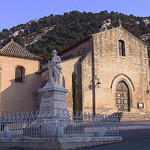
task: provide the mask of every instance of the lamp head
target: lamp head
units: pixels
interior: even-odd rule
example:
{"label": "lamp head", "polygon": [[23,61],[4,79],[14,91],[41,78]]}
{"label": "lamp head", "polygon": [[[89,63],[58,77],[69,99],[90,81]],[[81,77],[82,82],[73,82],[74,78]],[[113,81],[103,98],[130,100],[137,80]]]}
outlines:
{"label": "lamp head", "polygon": [[98,79],[97,86],[99,89],[101,86],[101,84]]}

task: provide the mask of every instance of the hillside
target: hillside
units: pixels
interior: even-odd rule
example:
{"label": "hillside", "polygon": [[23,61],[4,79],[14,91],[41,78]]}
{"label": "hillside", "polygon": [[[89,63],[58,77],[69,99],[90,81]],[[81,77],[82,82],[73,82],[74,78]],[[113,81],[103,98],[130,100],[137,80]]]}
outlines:
{"label": "hillside", "polygon": [[132,15],[126,15],[121,13],[115,12],[108,13],[107,11],[102,11],[99,13],[83,12],[83,13],[76,11],[71,11],[73,12],[65,13],[62,15],[55,15],[51,14],[51,15],[43,18],[37,19],[39,20],[34,19],[30,21],[25,24],[21,24],[17,26],[13,27],[9,30],[4,28],[0,35],[0,46],[2,47],[8,43],[12,37],[17,42],[31,52],[35,54],[44,58],[43,61],[45,61],[51,56],[51,52],[54,48],[59,52],[77,42],[81,39],[91,34],[99,32],[100,29],[104,20],[111,19],[111,27],[118,27],[118,20],[121,19],[123,27],[134,35],[142,40],[147,44],[150,45],[150,17],[136,17]]}

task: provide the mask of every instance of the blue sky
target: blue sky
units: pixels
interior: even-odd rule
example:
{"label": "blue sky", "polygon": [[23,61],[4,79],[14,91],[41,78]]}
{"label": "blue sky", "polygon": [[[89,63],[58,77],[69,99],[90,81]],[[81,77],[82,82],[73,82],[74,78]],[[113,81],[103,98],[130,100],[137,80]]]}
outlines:
{"label": "blue sky", "polygon": [[150,16],[150,0],[0,0],[0,6],[1,4],[0,13],[0,31],[5,28],[9,29],[14,26],[30,21],[32,19],[37,19],[41,18],[45,16],[49,16],[51,14],[62,14],[65,12],[74,11],[72,10],[77,10],[81,12],[85,11],[88,12],[94,12],[92,13],[99,12],[105,10],[109,12],[113,11],[118,12],[120,12],[128,15],[132,14],[136,16]]}

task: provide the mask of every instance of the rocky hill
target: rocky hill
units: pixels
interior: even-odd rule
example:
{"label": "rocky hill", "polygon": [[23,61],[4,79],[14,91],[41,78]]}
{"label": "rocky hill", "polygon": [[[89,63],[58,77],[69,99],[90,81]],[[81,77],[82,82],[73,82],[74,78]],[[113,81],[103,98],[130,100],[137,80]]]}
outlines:
{"label": "rocky hill", "polygon": [[114,27],[118,26],[118,20],[120,19],[123,27],[146,43],[146,44],[150,45],[150,17],[138,17],[131,15],[126,15],[121,13],[115,12],[108,13],[107,11],[102,11],[99,13],[84,12],[82,13],[77,11],[73,11],[68,13],[64,13],[63,15],[54,15],[52,14],[49,16],[38,19],[38,20],[34,19],[30,21],[25,24],[21,24],[17,26],[13,27],[9,30],[4,28],[0,35],[0,48],[7,44],[10,40],[12,38],[21,45],[31,52],[35,53],[35,54],[43,57],[45,62],[51,55],[51,51],[56,48],[59,52],[77,42],[81,39],[91,34],[96,33],[100,31],[103,24],[104,24],[104,20],[109,20],[109,26]]}

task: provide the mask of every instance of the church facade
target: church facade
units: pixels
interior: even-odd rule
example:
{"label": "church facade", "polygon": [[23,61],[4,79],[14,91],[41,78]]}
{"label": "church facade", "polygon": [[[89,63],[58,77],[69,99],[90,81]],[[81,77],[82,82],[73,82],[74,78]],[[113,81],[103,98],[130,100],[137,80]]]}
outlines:
{"label": "church facade", "polygon": [[[67,95],[67,106],[69,110],[73,110],[72,87],[72,73],[75,72],[77,76],[77,81],[78,97],[79,107],[80,111],[86,112],[103,113],[126,112],[150,112],[149,86],[150,76],[149,68],[148,47],[147,45],[130,33],[121,26],[119,27],[100,32],[92,35],[75,44],[64,51],[60,53],[62,61],[62,84],[70,91]],[[42,72],[41,81],[42,79],[43,83],[46,76],[46,70]],[[99,81],[101,83],[101,87],[99,89],[96,83]]]}

